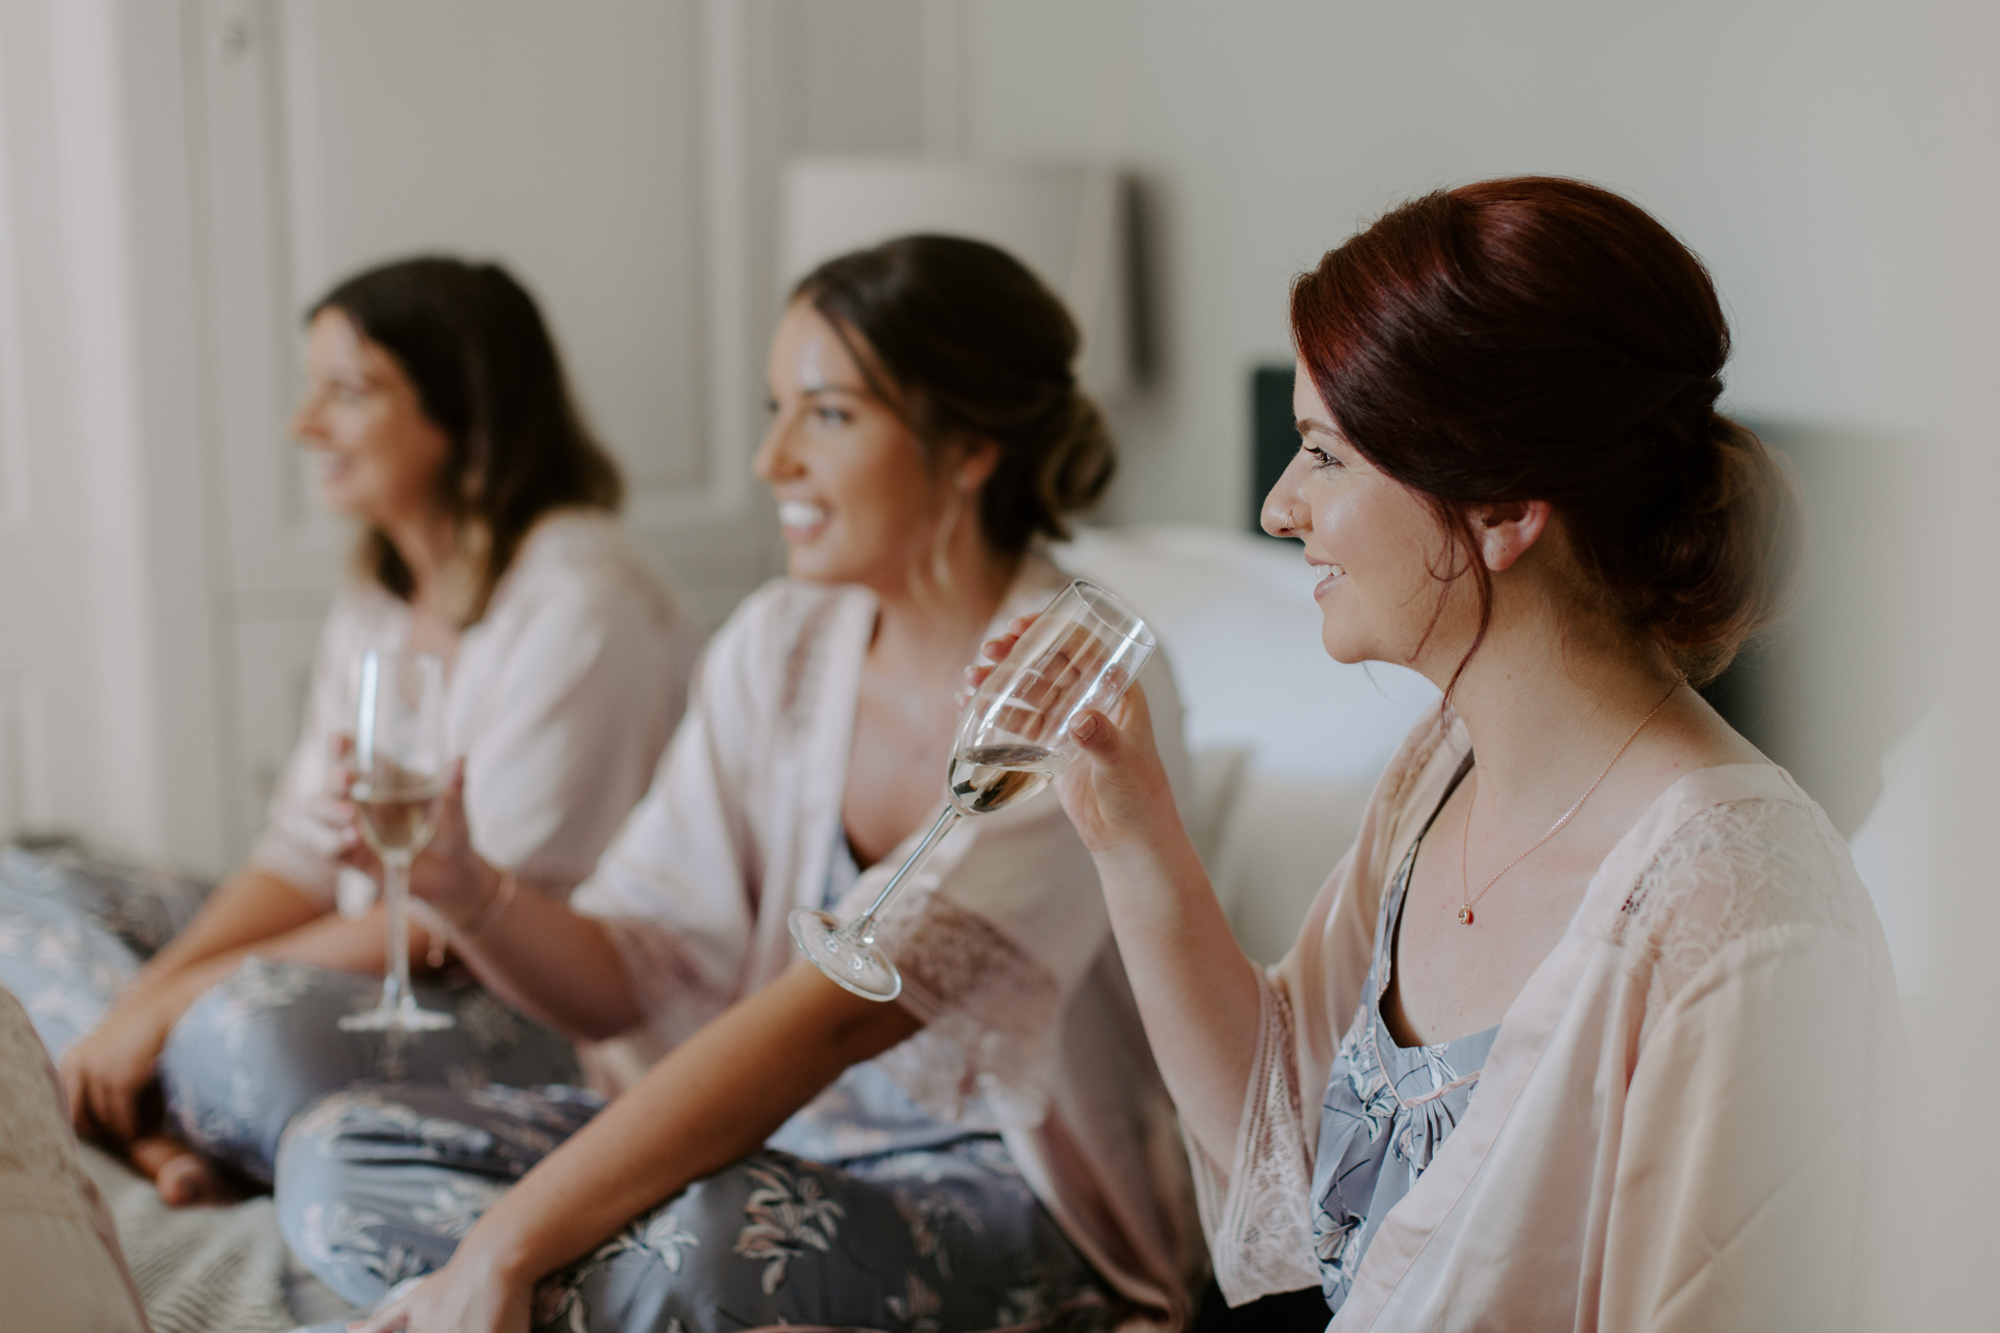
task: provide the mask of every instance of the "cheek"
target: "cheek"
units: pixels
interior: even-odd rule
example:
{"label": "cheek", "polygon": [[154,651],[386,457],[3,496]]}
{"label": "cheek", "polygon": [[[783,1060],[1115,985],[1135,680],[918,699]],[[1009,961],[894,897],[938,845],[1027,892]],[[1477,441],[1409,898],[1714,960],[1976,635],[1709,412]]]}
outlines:
{"label": "cheek", "polygon": [[883,439],[871,441],[856,453],[842,475],[840,489],[845,506],[857,530],[868,531],[890,539],[910,536],[926,524],[933,507],[921,458],[905,441]]}
{"label": "cheek", "polygon": [[385,473],[399,489],[415,492],[428,490],[444,465],[448,446],[427,424],[396,422],[374,433],[369,452]]}

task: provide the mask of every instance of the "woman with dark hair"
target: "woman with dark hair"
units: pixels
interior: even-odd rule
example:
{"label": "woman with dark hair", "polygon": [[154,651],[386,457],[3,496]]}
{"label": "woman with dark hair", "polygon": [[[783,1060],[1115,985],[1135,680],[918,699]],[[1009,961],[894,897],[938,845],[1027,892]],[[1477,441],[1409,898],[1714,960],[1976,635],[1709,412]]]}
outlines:
{"label": "woman with dark hair", "polygon": [[1715,411],[1729,334],[1709,278],[1697,258],[1630,201],[1576,181],[1534,178],[1481,182],[1413,200],[1331,252],[1292,289],[1299,453],[1265,501],[1266,530],[1303,541],[1331,657],[1411,665],[1446,692],[1381,778],[1355,845],[1320,892],[1288,957],[1265,971],[1238,951],[1172,802],[1137,690],[1117,718],[1085,713],[1073,729],[1093,758],[1063,776],[1060,795],[1097,863],[1146,1027],[1182,1117],[1220,1286],[1233,1303],[1318,1282],[1342,1329],[1826,1329],[1866,1322],[1855,1293],[1896,1223],[1882,1212],[1883,1152],[1863,1153],[1871,1106],[1891,1093],[1897,1041],[1893,980],[1879,927],[1841,839],[1795,782],[1736,734],[1695,692],[1783,602],[1798,506],[1790,473],[1754,434]]}
{"label": "woman with dark hair", "polygon": [[[219,1181],[185,1142],[265,1183],[283,1125],[303,1102],[359,1078],[383,1076],[384,1038],[340,1033],[335,1020],[379,989],[387,944],[382,915],[365,897],[336,910],[345,829],[328,795],[336,740],[353,728],[349,672],[365,650],[433,652],[447,663],[447,745],[464,760],[470,836],[486,858],[556,900],[585,877],[644,787],[682,709],[699,635],[617,526],[620,477],[575,410],[554,346],[530,297],[501,267],[423,257],[374,269],[342,282],[309,313],[304,390],[290,425],[315,460],[324,503],[362,528],[355,569],[324,624],[301,736],[247,865],[215,890],[194,920],[137,972],[102,1019],[61,1061],[77,1125],[128,1148],[171,1203],[211,1196]],[[453,970],[424,987],[430,1004],[457,1009],[462,1023],[401,1055],[406,1078],[547,1081],[576,1077],[569,1042],[511,1014]],[[164,1087],[168,1137],[148,1110],[155,1081]],[[416,944],[435,970],[448,942],[442,935]]]}
{"label": "woman with dark hair", "polygon": [[[577,1089],[366,1088],[331,1096],[301,1114],[281,1151],[276,1199],[289,1242],[337,1291],[368,1304],[416,1273],[432,1275],[363,1323],[370,1330],[718,1330],[782,1326],[954,1329],[1178,1326],[1201,1255],[1185,1160],[1113,944],[1091,860],[1051,795],[1027,801],[956,829],[881,938],[907,979],[900,1001],[882,1005],[844,991],[796,953],[785,920],[798,905],[857,907],[880,887],[937,815],[965,665],[993,630],[1045,602],[1067,582],[1036,547],[1104,488],[1113,460],[1104,424],[1072,379],[1078,333],[1057,300],[1015,260],[981,242],[920,235],[829,261],[800,284],[775,333],[767,369],[773,416],[755,467],[777,498],[790,574],[751,596],[711,642],[684,722],[648,795],[570,905],[522,894],[465,848],[450,823],[416,870],[416,891],[466,928],[467,961],[494,988],[562,1029],[597,1038],[637,1030],[665,1054],[611,1104]],[[1166,765],[1182,765],[1171,679],[1151,668]]]}

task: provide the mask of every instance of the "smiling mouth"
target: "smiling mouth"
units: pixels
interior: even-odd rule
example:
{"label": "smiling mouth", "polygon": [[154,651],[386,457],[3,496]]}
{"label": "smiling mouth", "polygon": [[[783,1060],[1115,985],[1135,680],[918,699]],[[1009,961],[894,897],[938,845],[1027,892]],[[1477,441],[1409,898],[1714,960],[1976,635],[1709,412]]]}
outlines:
{"label": "smiling mouth", "polygon": [[823,506],[803,501],[783,501],[778,506],[779,522],[783,528],[790,530],[808,530],[824,523],[829,516],[829,511]]}
{"label": "smiling mouth", "polygon": [[1310,567],[1318,578],[1314,588],[1315,598],[1345,574],[1344,568],[1337,564],[1308,561]]}

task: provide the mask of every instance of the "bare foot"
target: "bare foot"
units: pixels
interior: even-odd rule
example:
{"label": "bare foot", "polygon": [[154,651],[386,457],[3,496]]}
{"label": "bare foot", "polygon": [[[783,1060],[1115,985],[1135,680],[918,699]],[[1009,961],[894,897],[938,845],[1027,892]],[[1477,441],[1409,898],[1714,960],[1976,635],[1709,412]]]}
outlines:
{"label": "bare foot", "polygon": [[164,1164],[155,1177],[156,1189],[165,1205],[173,1208],[230,1202],[239,1197],[205,1158],[191,1150],[185,1150]]}
{"label": "bare foot", "polygon": [[129,1147],[130,1158],[138,1169],[153,1180],[161,1199],[167,1206],[177,1208],[201,1204],[229,1202],[240,1195],[216,1168],[198,1153],[166,1135],[153,1135],[134,1141]]}
{"label": "bare foot", "polygon": [[126,1147],[126,1153],[133,1166],[149,1179],[156,1179],[161,1168],[172,1159],[188,1152],[186,1145],[165,1133],[154,1133],[134,1139]]}

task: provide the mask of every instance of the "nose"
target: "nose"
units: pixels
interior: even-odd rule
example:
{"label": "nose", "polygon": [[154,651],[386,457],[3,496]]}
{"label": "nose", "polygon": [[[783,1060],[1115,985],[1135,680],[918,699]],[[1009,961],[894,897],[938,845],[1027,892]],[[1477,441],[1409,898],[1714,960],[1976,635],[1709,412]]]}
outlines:
{"label": "nose", "polygon": [[1310,528],[1310,507],[1304,501],[1300,485],[1306,465],[1304,452],[1300,451],[1293,458],[1265,498],[1260,515],[1260,526],[1270,536],[1286,538],[1301,538]]}
{"label": "nose", "polygon": [[770,484],[798,475],[801,469],[787,446],[791,425],[782,409],[773,419],[752,459],[753,474],[763,482]]}
{"label": "nose", "polygon": [[302,445],[311,445],[325,440],[325,432],[320,419],[320,395],[310,388],[302,393],[294,406],[287,423],[289,434]]}

